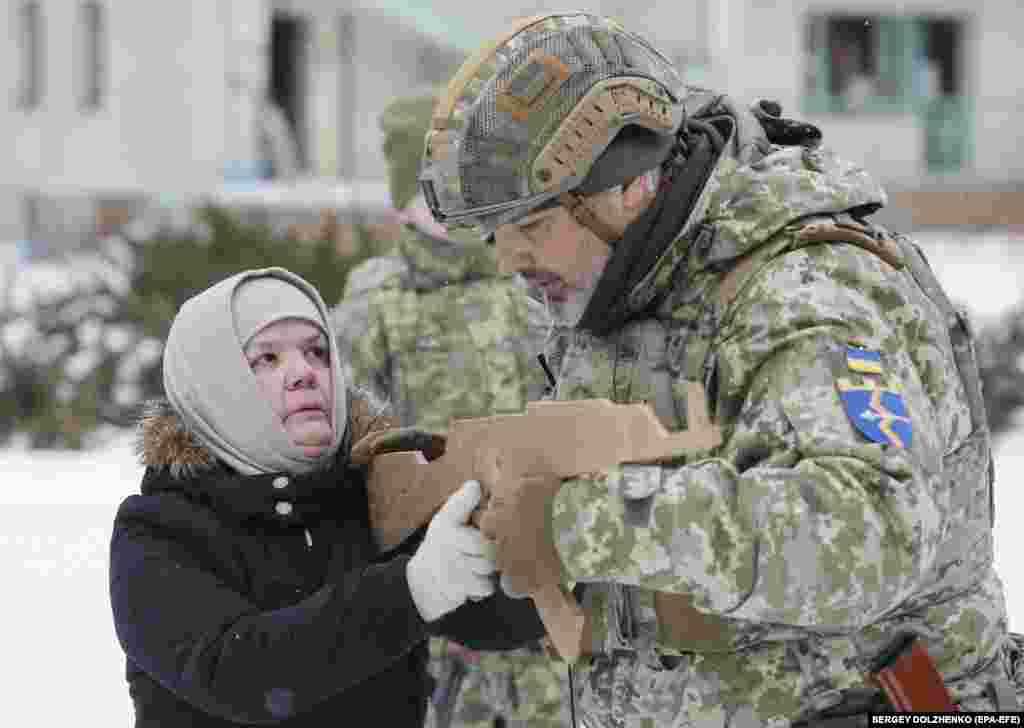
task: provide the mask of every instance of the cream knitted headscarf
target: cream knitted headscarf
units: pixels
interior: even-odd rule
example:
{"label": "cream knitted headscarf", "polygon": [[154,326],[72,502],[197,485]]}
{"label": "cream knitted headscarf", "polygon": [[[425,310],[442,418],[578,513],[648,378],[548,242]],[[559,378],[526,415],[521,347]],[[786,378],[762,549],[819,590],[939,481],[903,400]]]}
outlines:
{"label": "cream knitted headscarf", "polygon": [[[328,310],[317,290],[300,277],[281,267],[246,271],[223,280],[185,302],[172,323],[163,355],[164,390],[170,403],[192,433],[219,458],[242,474],[278,472],[307,473],[332,460],[343,439],[347,425],[347,397],[335,336],[331,335]],[[334,394],[331,421],[334,431],[331,446],[316,458],[308,457],[290,439],[259,386],[243,352],[244,344],[263,327],[285,318],[299,318],[311,321],[324,331],[329,347]]]}

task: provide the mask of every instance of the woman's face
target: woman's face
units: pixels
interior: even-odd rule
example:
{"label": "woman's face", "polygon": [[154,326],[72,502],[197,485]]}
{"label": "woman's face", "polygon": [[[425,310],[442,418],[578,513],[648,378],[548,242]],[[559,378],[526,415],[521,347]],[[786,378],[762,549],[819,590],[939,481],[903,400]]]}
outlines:
{"label": "woman's face", "polygon": [[245,348],[244,353],[261,390],[293,443],[302,449],[306,456],[318,457],[333,442],[333,384],[328,341],[320,328],[308,321],[301,319],[283,319],[265,327],[253,336]]}

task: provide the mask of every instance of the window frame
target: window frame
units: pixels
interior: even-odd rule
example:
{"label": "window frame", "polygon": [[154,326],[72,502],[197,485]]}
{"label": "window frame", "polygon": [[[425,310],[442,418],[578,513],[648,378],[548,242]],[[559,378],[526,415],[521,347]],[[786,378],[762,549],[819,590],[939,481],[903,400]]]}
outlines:
{"label": "window frame", "polygon": [[41,108],[45,89],[44,60],[45,28],[42,4],[39,0],[25,0],[16,6],[17,19],[19,80],[16,95],[16,105],[20,110],[29,111]]}
{"label": "window frame", "polygon": [[107,85],[107,40],[108,32],[106,8],[101,0],[86,0],[78,5],[78,37],[79,47],[76,56],[79,61],[77,68],[78,106],[84,111],[96,111],[101,110],[106,97]]}

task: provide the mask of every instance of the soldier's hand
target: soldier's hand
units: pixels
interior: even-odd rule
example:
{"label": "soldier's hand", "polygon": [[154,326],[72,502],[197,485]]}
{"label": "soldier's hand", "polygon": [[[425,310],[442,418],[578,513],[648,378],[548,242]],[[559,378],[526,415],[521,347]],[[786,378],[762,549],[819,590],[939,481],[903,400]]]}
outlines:
{"label": "soldier's hand", "polygon": [[501,587],[509,596],[517,598],[537,593],[543,585],[554,585],[564,582],[566,575],[555,547],[551,525],[551,504],[563,482],[561,478],[550,476],[526,476],[502,484],[498,490],[491,489],[491,498],[481,520],[481,529],[486,537],[492,539],[496,546],[496,566],[501,575]]}

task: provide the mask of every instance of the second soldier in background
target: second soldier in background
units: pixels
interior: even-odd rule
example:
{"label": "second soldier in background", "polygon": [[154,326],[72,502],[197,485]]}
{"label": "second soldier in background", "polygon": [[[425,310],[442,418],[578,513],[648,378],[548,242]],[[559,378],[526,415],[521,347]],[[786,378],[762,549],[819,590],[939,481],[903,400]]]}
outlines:
{"label": "second soldier in background", "polygon": [[[393,206],[401,211],[406,230],[389,255],[368,259],[349,274],[344,299],[333,312],[342,356],[351,366],[351,381],[367,387],[389,403],[403,425],[443,433],[452,419],[522,411],[527,401],[544,397],[546,380],[535,354],[541,352],[550,324],[544,305],[528,297],[520,281],[498,276],[494,251],[474,236],[452,237],[432,220],[417,183],[423,144],[436,96],[430,93],[395,101],[380,116]],[[567,686],[563,663],[550,659],[539,646],[505,653],[478,653],[441,639],[431,643],[431,672],[437,681],[426,724],[436,727],[490,728],[494,726],[566,726]]]}

